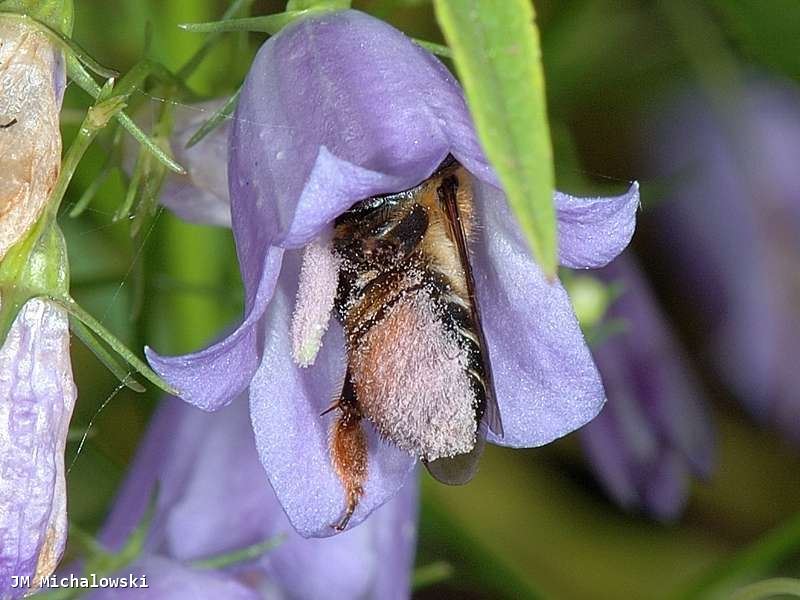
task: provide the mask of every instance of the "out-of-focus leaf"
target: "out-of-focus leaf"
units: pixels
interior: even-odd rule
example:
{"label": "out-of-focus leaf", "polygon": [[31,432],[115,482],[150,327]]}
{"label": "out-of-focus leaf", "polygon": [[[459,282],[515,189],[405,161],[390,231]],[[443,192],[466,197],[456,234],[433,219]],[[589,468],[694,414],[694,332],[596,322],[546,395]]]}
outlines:
{"label": "out-of-focus leaf", "polygon": [[280,546],[285,541],[286,535],[280,534],[276,536],[246,547],[224,554],[205,559],[194,561],[190,565],[194,568],[204,570],[211,570],[222,569],[259,558],[264,555]]}
{"label": "out-of-focus leaf", "polygon": [[556,219],[552,200],[554,185],[553,157],[547,117],[545,91],[538,30],[535,24],[532,3],[528,0],[434,0],[436,16],[449,46],[462,81],[483,148],[496,170],[512,207],[538,261],[547,275],[555,276],[557,263]]}
{"label": "out-of-focus leaf", "polygon": [[704,598],[728,597],[736,587],[755,577],[762,576],[788,558],[797,554],[800,549],[800,513],[794,517],[770,531],[751,545],[727,560],[721,562],[706,573],[691,586],[684,589],[680,597]]}
{"label": "out-of-focus leaf", "polygon": [[800,79],[800,3],[796,0],[772,0],[768,3],[758,0],[713,0],[712,5],[721,17],[728,33],[749,57],[796,79]]}
{"label": "out-of-focus leaf", "polygon": [[419,590],[436,584],[446,580],[453,576],[454,570],[453,566],[449,562],[443,561],[439,561],[420,567],[416,568],[413,574],[412,583],[413,590]]}
{"label": "out-of-focus leaf", "polygon": [[800,580],[789,578],[774,578],[753,583],[738,590],[730,596],[730,600],[764,600],[781,596],[800,598]]}

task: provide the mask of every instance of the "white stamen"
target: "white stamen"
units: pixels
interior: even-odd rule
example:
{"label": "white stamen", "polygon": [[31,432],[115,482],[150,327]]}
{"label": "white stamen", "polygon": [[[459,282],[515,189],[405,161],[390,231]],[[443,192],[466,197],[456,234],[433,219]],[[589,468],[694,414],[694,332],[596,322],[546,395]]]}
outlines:
{"label": "white stamen", "polygon": [[292,339],[293,357],[298,366],[305,367],[313,364],[322,344],[322,338],[327,330],[337,291],[340,259],[333,253],[332,242],[328,236],[311,242],[304,248],[295,308],[292,320],[291,333]]}

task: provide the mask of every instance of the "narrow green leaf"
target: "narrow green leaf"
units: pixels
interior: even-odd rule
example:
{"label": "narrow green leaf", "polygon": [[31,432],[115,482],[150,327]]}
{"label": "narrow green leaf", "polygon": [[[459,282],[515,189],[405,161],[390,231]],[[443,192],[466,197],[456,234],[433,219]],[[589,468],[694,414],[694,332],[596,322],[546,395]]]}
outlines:
{"label": "narrow green leaf", "polygon": [[241,93],[241,86],[208,120],[204,122],[202,126],[193,134],[186,144],[186,148],[191,148],[219,126],[225,120],[231,116],[235,109]]}
{"label": "narrow green leaf", "polygon": [[[178,76],[183,80],[188,79],[202,62],[213,47],[218,37],[219,33],[212,33],[206,38],[201,46],[187,61],[178,72]],[[223,14],[221,21],[229,20],[242,11],[247,11],[254,0],[234,0],[228,8]]]}
{"label": "narrow green leaf", "polygon": [[434,0],[436,16],[453,55],[484,150],[495,169],[507,195],[509,203],[531,245],[534,255],[548,276],[555,277],[557,264],[556,220],[552,197],[554,186],[554,169],[546,107],[546,101],[538,31],[535,25],[533,8],[530,0]]}
{"label": "narrow green leaf", "polygon": [[222,21],[199,23],[186,23],[177,25],[182,29],[190,32],[203,33],[214,33],[244,31],[262,32],[274,35],[284,27],[296,19],[307,15],[316,11],[308,9],[297,11],[285,12],[261,16],[226,20]]}
{"label": "narrow green leaf", "polygon": [[[294,10],[289,8],[284,12],[261,16],[233,19],[227,19],[219,21],[202,23],[189,23],[179,24],[179,27],[187,31],[193,32],[217,34],[223,32],[250,31],[266,33],[272,35],[278,33],[281,29],[295,20],[319,13],[345,9],[351,4],[348,0],[322,0],[313,3],[307,2],[303,3],[304,8]],[[313,6],[304,7],[308,4],[312,4]]]}
{"label": "narrow green leaf", "polygon": [[432,42],[427,41],[414,38],[414,42],[434,54],[446,58],[452,58],[453,54],[450,48],[444,45],[439,44]]}

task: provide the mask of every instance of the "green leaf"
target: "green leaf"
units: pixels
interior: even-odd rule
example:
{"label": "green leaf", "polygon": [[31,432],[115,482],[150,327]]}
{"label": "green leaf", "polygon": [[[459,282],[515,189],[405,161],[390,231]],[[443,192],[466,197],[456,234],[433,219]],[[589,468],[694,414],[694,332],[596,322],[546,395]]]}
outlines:
{"label": "green leaf", "polygon": [[483,149],[496,170],[508,198],[509,203],[530,243],[534,254],[547,276],[555,277],[557,264],[557,239],[555,211],[553,206],[554,172],[538,33],[530,0],[435,0],[434,5],[437,19],[452,52],[456,67],[462,81]]}
{"label": "green leaf", "polygon": [[800,79],[800,4],[797,0],[771,0],[767,7],[762,0],[712,0],[711,4],[722,19],[724,27],[731,38],[736,41],[744,53],[751,58],[796,79]]}

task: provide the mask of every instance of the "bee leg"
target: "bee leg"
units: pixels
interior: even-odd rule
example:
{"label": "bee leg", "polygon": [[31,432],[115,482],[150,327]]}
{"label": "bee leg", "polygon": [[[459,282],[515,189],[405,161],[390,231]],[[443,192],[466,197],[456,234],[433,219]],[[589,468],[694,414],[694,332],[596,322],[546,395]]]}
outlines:
{"label": "bee leg", "polygon": [[367,473],[367,448],[366,439],[361,424],[362,416],[355,397],[353,387],[348,373],[338,406],[340,412],[333,426],[331,438],[331,450],[333,466],[345,489],[346,507],[344,515],[338,523],[331,525],[335,530],[342,531],[346,528],[364,492],[363,488]]}
{"label": "bee leg", "polygon": [[320,413],[320,416],[323,416],[341,407],[341,399],[337,399],[331,403],[325,410]]}

